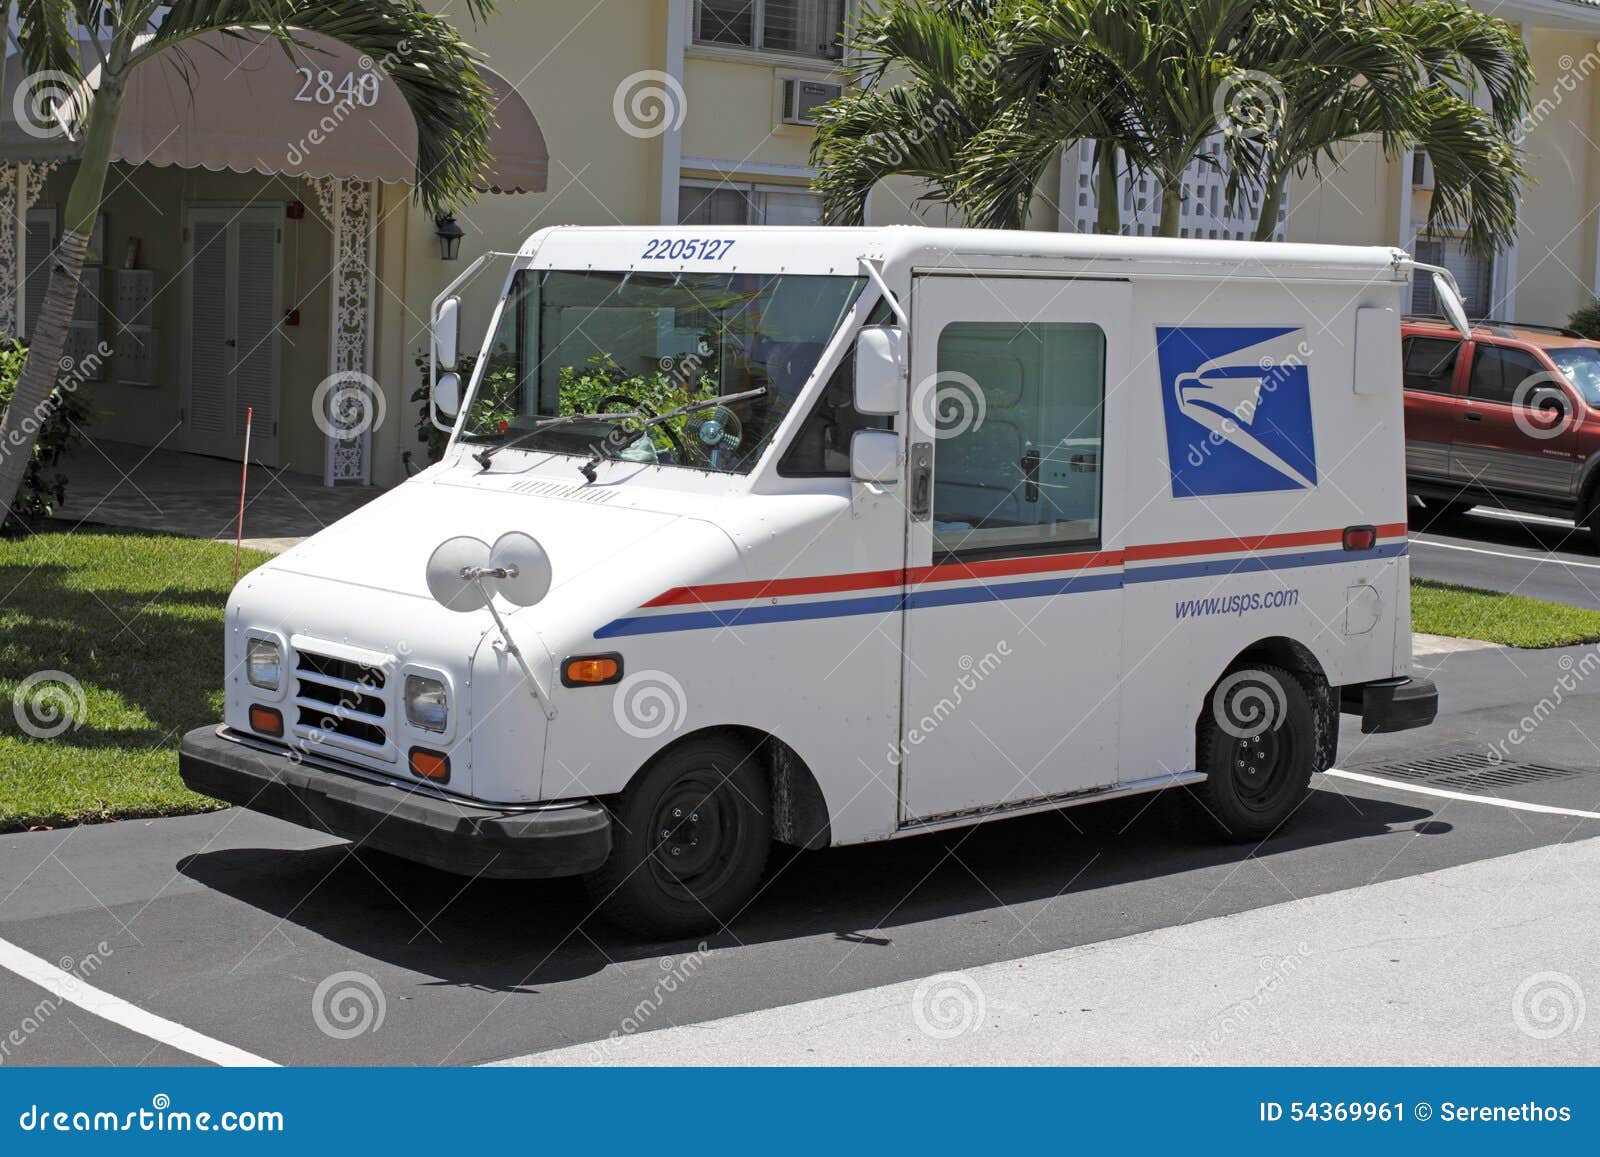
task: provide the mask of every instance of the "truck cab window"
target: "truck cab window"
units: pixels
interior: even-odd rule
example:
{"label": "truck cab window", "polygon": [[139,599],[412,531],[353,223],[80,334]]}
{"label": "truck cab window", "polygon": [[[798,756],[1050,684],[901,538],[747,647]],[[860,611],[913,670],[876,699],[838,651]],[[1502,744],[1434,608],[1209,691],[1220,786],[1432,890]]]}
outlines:
{"label": "truck cab window", "polygon": [[933,532],[936,551],[944,554],[1015,553],[1095,544],[1099,541],[1106,338],[1099,326],[1083,324],[954,323],[944,329],[937,340],[939,433],[934,442]]}

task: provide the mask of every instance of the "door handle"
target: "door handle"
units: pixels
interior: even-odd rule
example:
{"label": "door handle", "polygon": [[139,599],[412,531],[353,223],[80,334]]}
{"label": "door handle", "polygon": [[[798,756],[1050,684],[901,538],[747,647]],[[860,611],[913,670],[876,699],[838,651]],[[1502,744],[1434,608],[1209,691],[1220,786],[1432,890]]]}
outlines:
{"label": "door handle", "polygon": [[912,521],[923,521],[931,516],[931,444],[925,442],[912,445],[910,452],[910,488],[909,511]]}
{"label": "door handle", "polygon": [[1023,454],[1020,464],[1025,480],[1025,489],[1024,498],[1025,502],[1036,503],[1039,499],[1039,491],[1038,480],[1039,476],[1040,454],[1037,449],[1030,449]]}
{"label": "door handle", "polygon": [[1473,412],[1467,412],[1463,414],[1463,421],[1481,422],[1483,418],[1481,413]]}

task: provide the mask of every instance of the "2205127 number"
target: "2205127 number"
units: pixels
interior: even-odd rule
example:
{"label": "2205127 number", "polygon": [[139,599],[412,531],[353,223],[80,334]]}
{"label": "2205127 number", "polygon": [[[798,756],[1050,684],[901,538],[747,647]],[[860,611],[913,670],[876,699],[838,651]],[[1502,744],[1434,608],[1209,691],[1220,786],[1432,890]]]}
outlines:
{"label": "2205127 number", "polygon": [[674,259],[701,260],[716,260],[726,255],[735,243],[733,239],[683,238],[659,238],[648,241],[641,255],[641,260],[670,260]]}

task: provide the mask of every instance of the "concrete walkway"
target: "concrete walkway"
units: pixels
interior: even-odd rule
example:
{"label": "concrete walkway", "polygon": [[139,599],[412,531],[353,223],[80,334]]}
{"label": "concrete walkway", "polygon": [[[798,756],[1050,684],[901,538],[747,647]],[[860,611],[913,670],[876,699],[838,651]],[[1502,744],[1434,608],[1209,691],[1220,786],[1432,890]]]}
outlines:
{"label": "concrete walkway", "polygon": [[519,1058],[507,1064],[736,1065],[1023,1065],[1214,1064],[1237,1065],[1582,1065],[1600,1062],[1600,1009],[1590,1016],[1584,996],[1600,993],[1592,899],[1600,883],[1600,840],[1587,839],[1136,935],[723,1019],[628,1035]]}
{"label": "concrete walkway", "polygon": [[[66,522],[141,529],[207,539],[232,540],[236,534],[241,468],[238,462],[98,440],[79,448],[61,467],[68,480],[66,504],[58,509],[58,517]],[[324,487],[321,478],[252,464],[249,472],[244,522],[244,546],[278,552],[322,529],[382,493],[381,487]]]}

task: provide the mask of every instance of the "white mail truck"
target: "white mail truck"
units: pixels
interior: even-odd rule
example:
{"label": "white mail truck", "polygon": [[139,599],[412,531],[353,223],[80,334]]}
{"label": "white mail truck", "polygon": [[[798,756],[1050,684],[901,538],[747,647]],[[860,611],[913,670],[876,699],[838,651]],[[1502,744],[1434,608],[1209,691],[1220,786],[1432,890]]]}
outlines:
{"label": "white mail truck", "polygon": [[[468,877],[583,876],[601,913],[649,936],[678,936],[733,920],[757,896],[773,842],[811,849],[906,836],[1134,793],[1185,790],[1227,837],[1261,841],[1291,822],[1315,774],[1335,761],[1341,711],[1369,732],[1426,725],[1436,714],[1435,687],[1412,674],[1398,323],[1417,265],[1396,249],[964,230],[546,228],[515,252],[481,350],[464,355],[454,285],[434,303],[434,419],[451,431],[443,460],[242,579],[226,607],[225,719],[182,740],[181,775],[194,790]],[[1434,282],[1454,312],[1452,284],[1440,270]]]}

